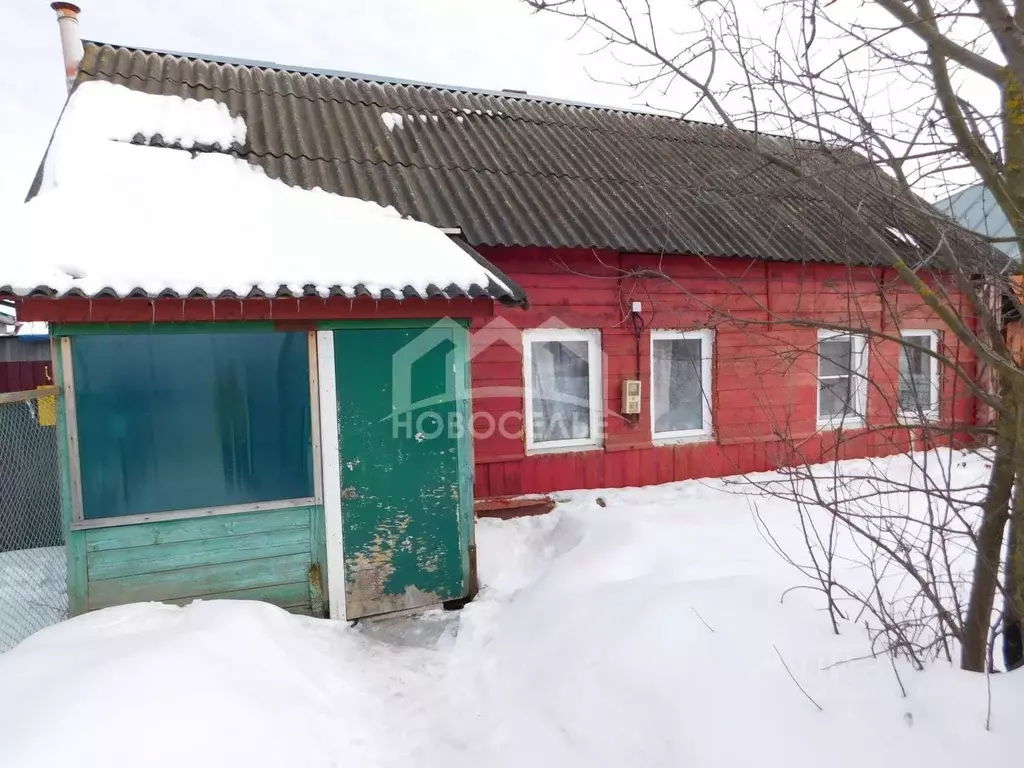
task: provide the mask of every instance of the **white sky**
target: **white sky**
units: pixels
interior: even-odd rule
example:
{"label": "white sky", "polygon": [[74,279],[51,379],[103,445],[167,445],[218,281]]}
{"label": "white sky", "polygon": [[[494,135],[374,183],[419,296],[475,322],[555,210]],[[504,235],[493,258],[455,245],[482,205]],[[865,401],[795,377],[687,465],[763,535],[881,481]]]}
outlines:
{"label": "white sky", "polygon": [[[549,14],[534,15],[520,0],[167,0],[80,0],[83,9],[80,24],[82,38],[166,50],[272,61],[283,64],[326,68],[488,89],[517,88],[536,94],[618,106],[632,106],[630,90],[591,80],[588,67],[605,79],[636,75],[607,56],[586,57],[594,43],[573,37],[576,28],[572,21]],[[24,197],[66,96],[57,24],[48,0],[0,0],[0,147],[0,215]],[[873,100],[885,114],[900,116],[928,87],[875,75]],[[659,29],[678,31],[700,21],[682,0],[657,0]],[[760,8],[773,6],[771,0],[737,0],[746,26],[772,28],[772,23]],[[671,94],[648,93],[660,107],[685,109],[692,101],[674,85]],[[716,76],[721,86],[728,86],[730,63],[720,59]],[[617,0],[590,0],[590,4],[615,11]],[[740,117],[747,106],[742,98],[729,104]],[[973,99],[979,97],[973,87],[964,94]],[[958,183],[973,181],[973,174],[966,174]],[[693,114],[708,119],[707,111]],[[696,75],[703,65],[693,64]]]}
{"label": "white sky", "polygon": [[[273,61],[284,64],[328,68],[489,89],[516,88],[538,94],[628,107],[630,95],[623,89],[593,82],[587,74],[583,43],[569,40],[575,28],[564,19],[533,15],[519,0],[209,0],[168,0],[160,3],[138,0],[81,0],[80,30],[83,38],[159,49]],[[66,95],[57,22],[47,0],[0,0],[0,147],[0,206],[22,201],[41,158]]]}

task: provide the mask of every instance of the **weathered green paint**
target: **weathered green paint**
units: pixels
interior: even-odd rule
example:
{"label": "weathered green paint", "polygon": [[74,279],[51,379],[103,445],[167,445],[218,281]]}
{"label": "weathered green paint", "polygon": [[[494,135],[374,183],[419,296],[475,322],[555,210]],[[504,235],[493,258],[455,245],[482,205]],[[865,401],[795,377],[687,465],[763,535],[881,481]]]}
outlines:
{"label": "weathered green paint", "polygon": [[[61,521],[66,553],[67,573],[68,612],[71,617],[87,612],[87,564],[84,537],[74,535],[71,530],[73,515],[71,484],[70,455],[65,394],[57,397],[57,430]],[[53,345],[55,362],[54,369],[54,383],[60,388],[62,393],[66,392],[64,379],[63,358],[60,352],[59,341],[54,340]]]}
{"label": "weathered green paint", "polygon": [[[281,584],[268,587],[259,587],[203,596],[203,600],[220,599],[233,599],[258,600],[270,603],[294,613],[309,615],[309,591],[308,584],[304,582],[290,584]],[[172,604],[182,605],[187,604],[196,598],[190,597],[185,598],[171,599],[162,601]]]}
{"label": "weathered green paint", "polygon": [[311,520],[317,518],[318,507],[297,507],[287,509],[193,518],[71,531],[71,540],[83,551],[85,610],[139,601],[187,602],[196,598],[232,598],[265,600],[291,610],[310,613]]}
{"label": "weathered green paint", "polygon": [[[343,530],[347,616],[353,618],[421,606],[466,595],[469,543],[462,529],[466,506],[472,503],[465,446],[469,443],[448,428],[460,410],[457,388],[465,386],[465,330],[454,324],[436,323],[426,326],[335,330],[336,372],[341,469]],[[401,390],[402,372],[393,380],[393,363],[396,358],[409,357],[407,368],[399,362],[397,369],[411,371],[410,401],[414,404],[426,401],[431,405],[409,409],[395,401],[395,381]],[[415,343],[416,353],[410,353],[409,343]]]}
{"label": "weathered green paint", "polygon": [[[471,363],[469,351],[469,335],[466,327],[453,328],[453,339],[456,365],[455,392],[460,423],[466,427],[458,433],[459,479],[459,493],[460,543],[463,568],[463,572],[469,579],[473,567],[471,563],[471,552],[475,547],[475,516],[473,494],[475,465],[470,427],[472,423],[471,388]],[[466,589],[476,589],[475,585],[467,582]]]}
{"label": "weathered green paint", "polygon": [[[228,596],[241,590],[263,589],[290,583],[305,583],[310,556],[306,553],[152,573],[143,573],[118,579],[92,581],[89,585],[89,610],[132,602],[167,601]],[[308,602],[308,586],[304,598]]]}
{"label": "weathered green paint", "polygon": [[122,549],[185,542],[258,533],[295,530],[306,530],[309,523],[308,512],[312,507],[297,507],[293,508],[247,513],[209,516],[179,520],[87,529],[87,551],[91,553],[114,549]]}
{"label": "weathered green paint", "polygon": [[326,617],[326,604],[324,599],[325,583],[319,563],[312,563],[309,570],[309,588],[311,615],[323,618]]}
{"label": "weathered green paint", "polygon": [[150,573],[284,555],[309,552],[309,531],[303,528],[295,528],[290,530],[232,536],[124,549],[98,551],[88,555],[88,578],[92,581],[126,577],[142,573]]}
{"label": "weathered green paint", "polygon": [[50,332],[53,337],[96,335],[152,335],[192,333],[272,332],[277,330],[273,322],[255,321],[233,321],[231,322],[192,322],[170,323],[107,323],[57,324],[50,325]]}
{"label": "weathered green paint", "polygon": [[[320,616],[326,616],[326,607],[329,603],[329,593],[327,581],[327,550],[326,546],[324,509],[322,503],[310,508],[309,532],[310,536],[311,568],[309,576],[309,583],[310,599],[313,615]],[[319,456],[315,458],[316,462],[320,460]]]}

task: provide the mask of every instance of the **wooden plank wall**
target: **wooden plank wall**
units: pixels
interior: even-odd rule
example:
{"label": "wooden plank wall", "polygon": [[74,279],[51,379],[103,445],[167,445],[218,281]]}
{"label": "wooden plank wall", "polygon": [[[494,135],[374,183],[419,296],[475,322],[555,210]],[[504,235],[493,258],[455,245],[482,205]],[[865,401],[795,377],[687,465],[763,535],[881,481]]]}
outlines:
{"label": "wooden plank wall", "polygon": [[216,516],[71,531],[76,545],[85,551],[86,605],[87,611],[131,602],[158,601],[183,604],[195,599],[260,599],[298,613],[311,613],[310,569],[315,541],[310,525],[323,515],[318,507],[300,507],[281,510]]}
{"label": "wooden plank wall", "polygon": [[[474,322],[472,373],[474,405],[475,494],[477,498],[583,488],[632,486],[774,469],[797,454],[810,460],[887,455],[923,445],[921,431],[898,426],[895,410],[899,344],[873,341],[869,353],[868,430],[845,435],[839,443],[833,431],[817,429],[817,329],[792,322],[809,319],[898,334],[899,327],[942,330],[942,323],[900,284],[892,270],[677,256],[662,257],[533,248],[480,248],[483,253],[524,287],[532,301],[529,311],[501,308],[498,323]],[[521,351],[516,345],[522,329],[554,324],[601,331],[605,372],[605,437],[600,449],[526,456],[521,434],[512,434],[521,426],[523,374]],[[650,329],[714,329],[712,404],[714,439],[666,446],[652,442],[650,419]],[[633,422],[619,416],[621,380],[636,377],[636,339],[627,317],[632,301],[642,301],[646,327],[640,348],[643,414]],[[946,380],[942,386],[941,414],[945,422],[973,424],[976,402],[962,382]],[[975,364],[970,354],[945,336],[946,352],[972,371]],[[663,271],[671,280],[622,277],[636,269]],[[506,434],[488,427],[506,415]],[[966,433],[950,437],[967,442]],[[971,318],[965,301],[962,314]]]}

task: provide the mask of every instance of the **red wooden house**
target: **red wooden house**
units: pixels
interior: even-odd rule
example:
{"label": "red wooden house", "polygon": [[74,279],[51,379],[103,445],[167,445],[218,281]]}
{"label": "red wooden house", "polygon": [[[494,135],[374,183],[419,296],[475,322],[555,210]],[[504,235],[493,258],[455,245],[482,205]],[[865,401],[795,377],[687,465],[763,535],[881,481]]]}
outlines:
{"label": "red wooden house", "polygon": [[[962,382],[941,378],[927,354],[904,362],[897,343],[815,327],[816,323],[880,332],[937,350],[940,345],[969,369],[972,360],[882,262],[867,241],[819,196],[758,159],[732,131],[716,125],[501,92],[488,92],[86,42],[77,81],[103,80],[150,93],[216,100],[247,122],[246,143],[231,150],[285,183],[372,200],[458,236],[526,289],[530,310],[504,310],[474,321],[472,370],[477,498],[591,487],[627,486],[770,469],[796,455],[808,458],[880,455],[922,445],[921,419],[946,426],[945,440],[965,440],[975,417],[976,401]],[[878,230],[911,260],[929,251],[929,230],[895,200],[891,180],[848,152],[761,136],[815,170],[876,221]],[[83,303],[79,320],[107,319],[100,301]],[[160,145],[160,136],[138,140]]]}

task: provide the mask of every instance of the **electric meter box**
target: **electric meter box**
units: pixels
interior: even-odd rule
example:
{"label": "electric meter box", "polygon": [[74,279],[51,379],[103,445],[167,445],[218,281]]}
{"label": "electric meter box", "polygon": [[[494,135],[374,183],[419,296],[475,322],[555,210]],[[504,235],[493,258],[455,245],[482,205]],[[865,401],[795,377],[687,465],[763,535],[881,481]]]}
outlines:
{"label": "electric meter box", "polygon": [[641,411],[641,382],[636,379],[628,379],[622,381],[622,405],[621,412],[625,415],[638,415]]}

